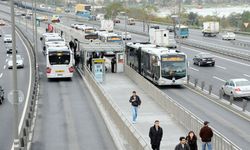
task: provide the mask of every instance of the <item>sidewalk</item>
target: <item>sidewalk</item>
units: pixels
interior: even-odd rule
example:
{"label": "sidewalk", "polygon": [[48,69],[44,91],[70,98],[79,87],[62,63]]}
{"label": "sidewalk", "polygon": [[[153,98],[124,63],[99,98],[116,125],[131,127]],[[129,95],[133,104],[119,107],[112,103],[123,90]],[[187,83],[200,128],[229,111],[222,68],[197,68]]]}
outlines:
{"label": "sidewalk", "polygon": [[161,149],[169,150],[173,150],[179,142],[179,136],[186,136],[187,132],[175,121],[171,118],[170,114],[165,111],[155,102],[143,91],[128,77],[123,73],[106,73],[105,81],[102,85],[105,91],[111,96],[113,101],[119,106],[121,110],[129,120],[132,120],[131,107],[129,100],[130,96],[132,95],[132,91],[136,91],[138,96],[140,96],[142,103],[141,107],[139,108],[138,113],[137,123],[134,125],[148,143],[150,143],[150,140],[148,136],[149,128],[153,125],[155,120],[160,120],[160,125],[163,129],[163,138],[161,144]]}

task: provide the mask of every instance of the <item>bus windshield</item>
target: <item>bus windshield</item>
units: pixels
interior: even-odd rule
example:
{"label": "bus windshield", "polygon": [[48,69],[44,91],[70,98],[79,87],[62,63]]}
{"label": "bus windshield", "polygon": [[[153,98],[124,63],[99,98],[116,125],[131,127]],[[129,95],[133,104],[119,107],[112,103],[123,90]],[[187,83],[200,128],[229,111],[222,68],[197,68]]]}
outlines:
{"label": "bus windshield", "polygon": [[51,65],[68,65],[70,62],[70,52],[49,52],[49,61]]}
{"label": "bus windshield", "polygon": [[176,56],[162,56],[161,65],[161,69],[162,77],[172,80],[170,79],[174,79],[172,78],[178,79],[182,78],[186,76],[186,63],[185,56],[183,55],[180,55]]}
{"label": "bus windshield", "polygon": [[107,40],[109,42],[121,42],[122,40],[120,36],[110,36],[112,37],[108,37]]}

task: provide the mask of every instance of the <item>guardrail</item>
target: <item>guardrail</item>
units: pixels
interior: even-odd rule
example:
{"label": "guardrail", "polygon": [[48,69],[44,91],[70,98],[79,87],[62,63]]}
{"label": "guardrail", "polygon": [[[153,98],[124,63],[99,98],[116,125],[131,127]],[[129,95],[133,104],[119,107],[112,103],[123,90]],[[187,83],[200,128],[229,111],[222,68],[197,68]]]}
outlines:
{"label": "guardrail", "polygon": [[35,122],[35,114],[37,107],[37,103],[39,92],[39,79],[37,63],[36,58],[36,53],[31,43],[28,38],[24,35],[20,29],[20,28],[17,27],[17,33],[18,31],[26,44],[32,55],[31,59],[32,69],[32,83],[30,95],[28,95],[29,99],[29,101],[27,107],[24,109],[25,113],[23,120],[20,121],[19,126],[19,130],[18,130],[20,142],[20,146],[21,150],[29,149],[28,148],[28,146],[31,142],[33,134]]}
{"label": "guardrail", "polygon": [[[203,80],[199,80],[198,78],[195,78],[190,75],[188,75],[187,78],[187,84],[185,86],[191,87],[193,89],[199,92],[208,96],[217,102],[218,102],[223,99],[223,93],[220,89],[214,92],[218,94],[218,96],[212,94],[212,92],[214,88],[212,84],[207,83]],[[242,106],[237,106],[242,108],[240,109],[242,110],[236,109],[233,107],[232,107],[229,109],[236,113],[234,114],[240,114],[241,118],[243,116],[246,120],[250,121],[250,113],[249,115],[245,114],[248,103],[248,101],[247,100],[243,98],[242,101]],[[229,95],[229,104],[225,104],[222,106],[230,106],[232,105],[234,101],[234,97],[231,95]]]}
{"label": "guardrail", "polygon": [[234,45],[246,48],[249,48],[250,46],[250,42],[234,41],[230,42]]}
{"label": "guardrail", "polygon": [[[235,51],[237,50],[228,49],[230,48],[221,47],[217,45],[213,44],[209,45],[204,43],[205,44],[200,44],[203,42],[197,42],[189,40],[183,39],[181,41],[182,44],[197,48],[202,49],[213,52],[222,54],[228,56],[230,56],[236,58],[242,59],[248,61],[250,61],[250,53],[245,53]],[[177,42],[180,42],[178,39]]]}
{"label": "guardrail", "polygon": [[[125,65],[125,73],[149,95],[153,98],[155,102],[156,102],[161,106],[177,120],[184,128],[188,130],[192,130],[197,134],[203,125],[203,121],[185,108],[175,101],[169,97],[163,92],[156,87],[151,83],[144,78],[131,68],[129,66]],[[220,133],[214,129],[213,128],[214,134],[212,141],[213,149],[218,150],[241,150],[241,148],[240,148]]]}
{"label": "guardrail", "polygon": [[110,95],[107,93],[105,91],[102,87],[100,83],[96,82],[93,75],[86,66],[83,66],[83,68],[78,68],[79,70],[84,76],[86,80],[95,91],[96,94],[100,100],[102,105],[107,113],[109,115],[116,127],[119,131],[120,135],[122,135],[126,141],[127,142],[126,146],[125,146],[127,150],[148,150],[150,149],[149,145],[143,137],[126,117],[122,112],[118,106],[114,103]]}

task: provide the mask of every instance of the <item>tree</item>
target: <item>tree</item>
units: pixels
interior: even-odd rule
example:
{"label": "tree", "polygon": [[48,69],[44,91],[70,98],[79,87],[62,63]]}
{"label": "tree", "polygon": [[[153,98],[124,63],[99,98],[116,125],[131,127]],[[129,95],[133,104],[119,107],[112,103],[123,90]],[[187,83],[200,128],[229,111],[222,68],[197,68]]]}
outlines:
{"label": "tree", "polygon": [[196,13],[190,12],[188,15],[188,23],[192,25],[198,25],[199,23],[198,18],[198,14]]}
{"label": "tree", "polygon": [[119,13],[120,12],[124,10],[123,6],[121,2],[112,2],[114,3],[110,3],[109,6],[108,4],[105,10],[106,12],[106,14],[105,14],[107,18],[112,19],[114,19]]}

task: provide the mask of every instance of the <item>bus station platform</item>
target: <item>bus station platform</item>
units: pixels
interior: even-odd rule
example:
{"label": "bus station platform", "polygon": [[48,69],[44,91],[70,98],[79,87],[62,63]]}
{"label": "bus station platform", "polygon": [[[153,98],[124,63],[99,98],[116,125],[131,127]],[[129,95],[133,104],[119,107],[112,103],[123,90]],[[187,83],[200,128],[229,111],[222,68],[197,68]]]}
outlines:
{"label": "bus station platform", "polygon": [[145,140],[150,144],[149,131],[150,127],[154,125],[155,120],[160,120],[160,125],[163,129],[163,136],[160,148],[166,150],[174,149],[179,142],[179,137],[188,135],[186,131],[158,104],[137,85],[124,73],[105,73],[105,82],[101,83],[104,90],[110,95],[112,99],[118,106],[125,116],[132,122],[131,104],[129,102],[130,96],[132,95],[132,91],[136,91],[138,96],[141,98],[142,103],[138,110],[138,116],[136,124],[133,124],[138,131]]}

